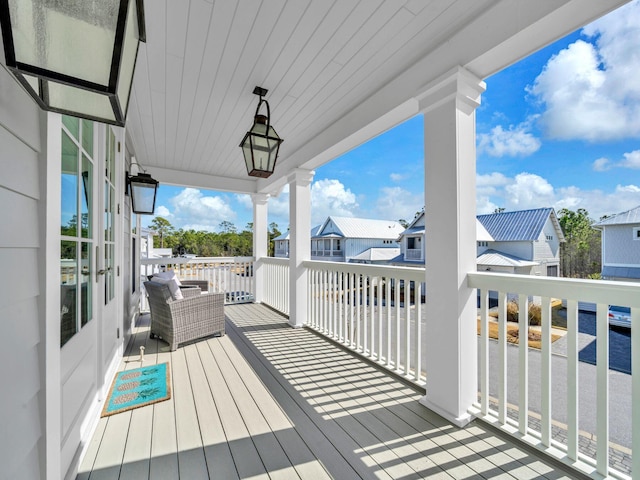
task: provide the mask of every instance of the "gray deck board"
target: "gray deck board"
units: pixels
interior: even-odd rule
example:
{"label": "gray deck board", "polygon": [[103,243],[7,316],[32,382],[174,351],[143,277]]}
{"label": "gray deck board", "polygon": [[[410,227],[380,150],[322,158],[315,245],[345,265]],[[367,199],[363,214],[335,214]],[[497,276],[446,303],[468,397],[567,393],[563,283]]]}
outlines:
{"label": "gray deck board", "polygon": [[144,365],[169,361],[171,367],[172,399],[101,419],[81,464],[77,480],[128,479],[318,479],[519,478],[570,478],[541,457],[534,456],[505,437],[476,422],[460,430],[419,404],[420,392],[308,330],[288,328],[285,319],[264,306],[250,304],[227,306],[227,335],[182,346],[172,353],[164,341],[148,339],[148,319],[135,328],[120,369],[139,367],[139,345],[146,345]]}

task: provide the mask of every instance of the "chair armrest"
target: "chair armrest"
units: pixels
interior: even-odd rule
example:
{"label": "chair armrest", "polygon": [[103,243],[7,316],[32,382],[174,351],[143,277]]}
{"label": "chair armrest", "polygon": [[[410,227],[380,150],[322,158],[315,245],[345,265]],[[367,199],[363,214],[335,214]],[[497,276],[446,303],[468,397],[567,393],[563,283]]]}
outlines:
{"label": "chair armrest", "polygon": [[184,286],[180,286],[180,290],[183,295],[184,298],[188,298],[200,296],[201,294],[201,290],[199,287],[195,286],[186,286],[182,285]]}
{"label": "chair armrest", "polygon": [[202,292],[207,292],[209,289],[209,282],[206,280],[181,280],[182,285],[185,286],[189,287],[191,286],[195,286],[199,287]]}

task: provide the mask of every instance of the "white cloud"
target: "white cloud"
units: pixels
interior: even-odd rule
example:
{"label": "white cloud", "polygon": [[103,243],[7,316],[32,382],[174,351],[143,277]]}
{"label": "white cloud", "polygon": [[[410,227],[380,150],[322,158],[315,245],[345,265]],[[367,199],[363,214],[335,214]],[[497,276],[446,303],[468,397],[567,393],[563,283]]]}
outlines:
{"label": "white cloud", "polygon": [[596,159],[593,163],[593,170],[601,172],[609,170],[612,168],[611,162],[609,159],[602,157],[603,158]]}
{"label": "white cloud", "polygon": [[167,207],[161,205],[161,206],[156,207],[154,216],[159,216],[164,218],[168,220],[173,216]]}
{"label": "white cloud", "polygon": [[546,179],[538,175],[523,172],[510,179],[499,173],[478,176],[477,205],[477,214],[491,213],[498,207],[503,207],[508,211],[536,208],[553,207],[557,212],[564,207],[574,211],[580,208],[586,209],[595,221],[605,214],[613,214],[628,210],[640,205],[640,186],[634,185],[618,185],[613,191],[607,192],[598,189],[590,190],[584,190],[576,186],[560,187],[555,187]]}
{"label": "white cloud", "polygon": [[421,210],[424,204],[424,196],[421,194],[414,194],[400,187],[384,187],[380,189],[380,195],[376,201],[375,217],[383,219],[392,220],[404,219],[410,222],[414,217],[415,213]]}
{"label": "white cloud", "polygon": [[192,188],[185,188],[180,193],[169,200],[173,208],[172,217],[171,221],[174,227],[188,229],[193,228],[198,230],[215,231],[222,221],[234,221],[237,216],[225,198],[221,196],[205,196],[200,190]]}
{"label": "white cloud", "polygon": [[390,179],[394,182],[399,182],[407,179],[411,176],[409,174],[405,173],[404,174],[398,173],[391,173],[390,175]]}
{"label": "white cloud", "polygon": [[495,157],[512,156],[528,156],[538,151],[541,145],[541,141],[528,131],[530,128],[530,121],[528,121],[516,126],[511,125],[506,131],[500,124],[493,128],[490,133],[482,133],[477,135],[479,152],[485,152],[491,156]]}
{"label": "white cloud", "polygon": [[623,154],[624,158],[619,164],[622,167],[634,169],[640,169],[640,150],[636,150],[631,152]]}
{"label": "white cloud", "polygon": [[312,225],[316,225],[324,220],[330,215],[349,217],[355,216],[359,209],[355,194],[343,185],[339,180],[333,179],[321,179],[311,185],[311,197]]}
{"label": "white cloud", "polygon": [[541,123],[550,138],[567,139],[582,139],[594,141],[626,138],[640,134],[640,84],[637,80],[637,73],[640,69],[640,1],[635,0],[584,28],[582,32],[593,44],[580,39],[549,59],[543,70],[528,90],[546,105],[546,111],[542,114]]}

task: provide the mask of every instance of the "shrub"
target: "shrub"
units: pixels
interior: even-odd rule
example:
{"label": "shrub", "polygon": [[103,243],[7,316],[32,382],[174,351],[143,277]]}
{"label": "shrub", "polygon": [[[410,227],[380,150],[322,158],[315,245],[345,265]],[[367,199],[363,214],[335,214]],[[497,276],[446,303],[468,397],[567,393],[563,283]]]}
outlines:
{"label": "shrub", "polygon": [[[529,325],[541,325],[541,307],[538,305],[529,302],[528,311],[528,319]],[[514,322],[519,322],[519,317],[518,313],[519,309],[518,302],[512,300],[507,303],[507,321]]]}

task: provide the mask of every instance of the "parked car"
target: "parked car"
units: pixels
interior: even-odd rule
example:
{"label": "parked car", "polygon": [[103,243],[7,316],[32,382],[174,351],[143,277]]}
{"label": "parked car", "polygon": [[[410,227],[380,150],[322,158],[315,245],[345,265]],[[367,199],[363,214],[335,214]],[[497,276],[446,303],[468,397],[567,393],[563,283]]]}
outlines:
{"label": "parked car", "polygon": [[244,291],[233,291],[231,292],[226,292],[226,301],[230,303],[248,303],[254,301],[254,296],[252,293]]}
{"label": "parked car", "polygon": [[610,305],[608,311],[608,315],[609,325],[626,328],[631,328],[631,312],[629,307],[624,307],[620,306]]}

